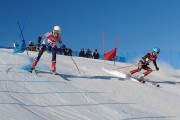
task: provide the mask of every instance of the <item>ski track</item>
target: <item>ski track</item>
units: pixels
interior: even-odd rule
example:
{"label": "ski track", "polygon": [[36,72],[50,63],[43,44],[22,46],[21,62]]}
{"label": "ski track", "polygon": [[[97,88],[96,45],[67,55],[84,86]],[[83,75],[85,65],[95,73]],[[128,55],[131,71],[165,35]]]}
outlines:
{"label": "ski track", "polygon": [[[29,52],[29,56],[24,55],[26,54],[15,55],[10,52],[0,51],[0,55],[4,56],[8,53],[9,60],[14,60],[13,62],[6,59],[0,59],[1,68],[0,71],[0,87],[1,93],[4,97],[4,99],[0,98],[0,105],[5,105],[11,108],[11,111],[16,110],[17,112],[13,113],[8,113],[16,119],[21,120],[35,119],[34,120],[86,120],[120,120],[118,119],[126,120],[139,119],[148,120],[152,119],[163,120],[177,120],[180,118],[178,115],[178,109],[180,104],[177,103],[177,108],[172,109],[172,107],[168,105],[166,110],[163,105],[166,103],[159,106],[158,111],[155,107],[151,102],[151,98],[156,105],[155,99],[157,99],[158,94],[153,95],[151,92],[155,91],[158,92],[160,97],[165,98],[165,96],[175,98],[173,101],[179,101],[180,97],[175,93],[170,92],[164,87],[163,89],[153,86],[153,87],[146,84],[142,85],[142,83],[138,84],[134,84],[125,80],[119,81],[118,77],[105,77],[106,74],[102,71],[103,61],[79,58],[75,57],[74,59],[79,66],[82,76],[77,75],[78,72],[75,66],[69,57],[65,56],[58,56],[57,65],[61,65],[59,70],[57,66],[57,72],[62,74],[59,75],[36,73],[35,72],[31,73],[27,72],[24,68],[26,68],[32,61],[35,55],[33,52]],[[47,61],[51,61],[51,57],[47,52],[38,64],[37,68],[41,70],[46,70],[50,69],[49,63],[47,66]],[[148,94],[152,94],[149,98],[143,97],[141,98],[135,97],[140,95],[140,93],[136,93],[132,91],[133,89],[136,91],[143,88],[146,90],[150,91]],[[7,114],[3,114],[2,118],[6,120],[13,118],[9,116],[4,116]],[[172,102],[172,106],[176,106],[176,102]],[[118,76],[118,73],[113,72],[111,73]],[[23,112],[17,116],[18,111]],[[145,92],[139,91],[143,94],[147,94]],[[111,66],[108,62],[107,66]],[[128,88],[129,84],[132,88]],[[7,100],[7,102],[3,102],[3,100]],[[169,109],[169,116],[167,114]],[[126,84],[128,86],[122,86]],[[125,94],[124,93],[128,92],[130,93]],[[20,63],[17,61],[21,61]],[[10,111],[6,111],[7,113]]]}

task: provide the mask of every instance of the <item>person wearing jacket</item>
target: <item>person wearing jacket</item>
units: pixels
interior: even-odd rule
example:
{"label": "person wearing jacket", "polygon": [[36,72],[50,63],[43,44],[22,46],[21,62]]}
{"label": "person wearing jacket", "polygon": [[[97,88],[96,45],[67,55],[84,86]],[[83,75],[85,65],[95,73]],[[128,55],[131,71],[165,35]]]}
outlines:
{"label": "person wearing jacket", "polygon": [[158,67],[156,62],[157,56],[160,52],[160,49],[157,47],[155,47],[151,53],[148,53],[143,57],[142,58],[139,62],[138,64],[138,68],[129,72],[128,75],[129,76],[130,76],[135,73],[140,72],[142,69],[147,70],[145,72],[141,74],[136,78],[141,79],[142,79],[153,71],[148,65],[151,63],[149,62],[153,62],[154,65],[157,71],[159,70],[159,67]]}
{"label": "person wearing jacket", "polygon": [[79,57],[86,57],[85,53],[84,48],[82,48],[79,54]]}
{"label": "person wearing jacket", "polygon": [[57,47],[55,43],[55,42],[59,42],[60,46],[66,47],[65,46],[62,42],[60,37],[59,36],[61,32],[61,28],[58,26],[54,26],[54,28],[52,32],[49,32],[45,34],[42,38],[42,40],[43,40],[39,51],[37,56],[33,62],[31,66],[30,72],[35,69],[35,67],[40,59],[43,53],[46,49],[51,48],[52,54],[51,68],[53,73],[57,72],[56,71],[56,57]]}
{"label": "person wearing jacket", "polygon": [[99,54],[96,48],[95,51],[93,53],[93,58],[95,59],[99,59]]}
{"label": "person wearing jacket", "polygon": [[91,50],[88,48],[86,52],[86,58],[93,58]]}

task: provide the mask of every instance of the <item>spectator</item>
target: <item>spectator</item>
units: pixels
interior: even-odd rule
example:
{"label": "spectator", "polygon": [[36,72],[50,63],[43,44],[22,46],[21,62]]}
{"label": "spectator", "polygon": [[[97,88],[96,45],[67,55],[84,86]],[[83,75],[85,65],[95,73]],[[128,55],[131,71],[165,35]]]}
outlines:
{"label": "spectator", "polygon": [[86,54],[86,58],[92,58],[92,53],[88,47]]}
{"label": "spectator", "polygon": [[63,46],[62,45],[59,49],[58,47],[57,54],[63,55],[65,51]]}
{"label": "spectator", "polygon": [[82,48],[79,54],[79,57],[85,57],[86,56],[85,53],[84,48]]}
{"label": "spectator", "polygon": [[29,47],[28,47],[30,51],[36,51],[36,47],[32,41],[29,42]]}
{"label": "spectator", "polygon": [[36,51],[39,51],[40,50],[40,46],[42,37],[40,36],[38,36],[38,38],[36,46]]}
{"label": "spectator", "polygon": [[95,59],[99,59],[99,54],[97,50],[96,48],[93,54],[93,58]]}
{"label": "spectator", "polygon": [[64,51],[64,55],[71,56],[72,56],[72,50],[69,48],[68,48]]}
{"label": "spectator", "polygon": [[34,46],[34,44],[31,40],[29,43],[29,46]]}

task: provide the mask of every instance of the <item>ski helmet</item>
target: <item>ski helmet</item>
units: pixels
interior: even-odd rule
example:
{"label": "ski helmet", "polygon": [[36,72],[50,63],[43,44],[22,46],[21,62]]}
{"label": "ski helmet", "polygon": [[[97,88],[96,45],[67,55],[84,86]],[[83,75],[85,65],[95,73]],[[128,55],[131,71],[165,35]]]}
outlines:
{"label": "ski helmet", "polygon": [[61,32],[61,28],[58,26],[54,26],[54,30],[53,30],[56,34],[60,34]]}
{"label": "ski helmet", "polygon": [[153,47],[153,52],[159,53],[160,51],[161,50],[157,47],[155,47],[154,49]]}

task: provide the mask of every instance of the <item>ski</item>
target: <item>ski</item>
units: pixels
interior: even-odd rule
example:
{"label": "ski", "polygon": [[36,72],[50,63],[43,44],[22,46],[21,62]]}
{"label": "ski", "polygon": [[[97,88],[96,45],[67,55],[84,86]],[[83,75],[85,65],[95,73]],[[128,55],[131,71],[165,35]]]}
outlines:
{"label": "ski", "polygon": [[42,73],[47,74],[60,75],[58,73],[51,71],[47,71],[39,70],[35,70],[36,73]]}
{"label": "ski", "polygon": [[129,78],[130,80],[142,83],[145,83],[152,86],[160,87],[160,85],[153,82],[150,82],[143,79],[138,79],[138,78],[134,76],[135,77],[131,76],[128,76],[127,74],[117,71],[105,69],[106,68],[102,67],[102,70],[109,74],[110,74],[117,77],[125,79]]}
{"label": "ski", "polygon": [[[51,71],[46,71],[38,70],[34,69],[34,70],[36,74],[41,73],[47,74],[60,75],[58,73]],[[28,72],[32,73],[34,71],[32,70],[28,70]]]}
{"label": "ski", "polygon": [[126,78],[131,78],[131,80],[135,80],[141,83],[145,83],[152,86],[160,87],[160,85],[155,83],[150,82],[143,79],[139,79],[135,77],[129,77],[129,76]]}
{"label": "ski", "polygon": [[146,81],[142,79],[138,79],[137,77],[127,76],[125,77],[128,78],[133,81],[136,81],[141,83],[145,83]]}
{"label": "ski", "polygon": [[145,83],[145,80],[140,79],[136,79],[140,82],[143,83]]}
{"label": "ski", "polygon": [[135,80],[142,83],[145,83],[152,86],[160,87],[160,85],[156,83],[150,82],[143,79],[140,79],[136,77],[127,76],[127,78],[129,78],[134,81]]}
{"label": "ski", "polygon": [[155,83],[147,82],[146,83],[153,86],[160,87],[160,85]]}

